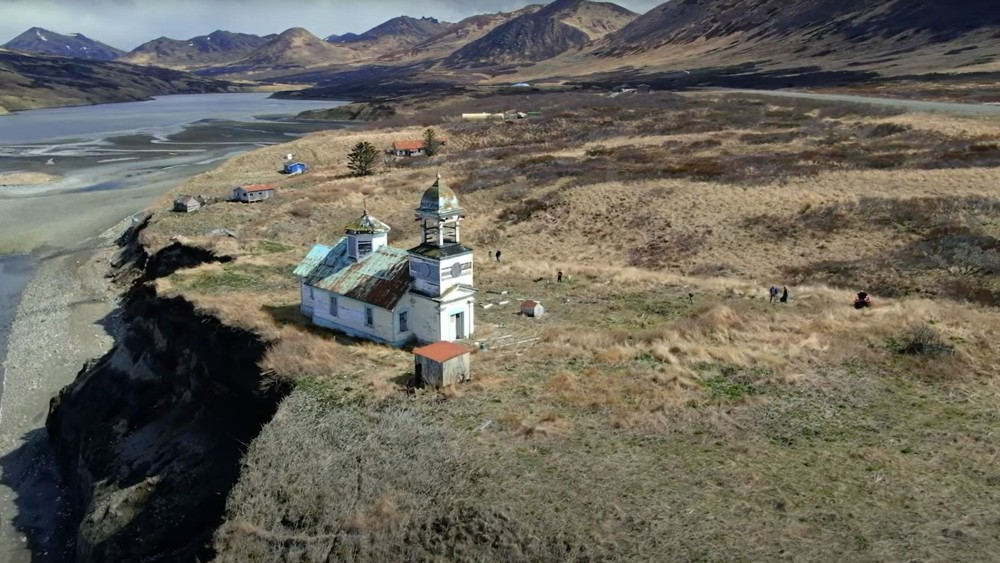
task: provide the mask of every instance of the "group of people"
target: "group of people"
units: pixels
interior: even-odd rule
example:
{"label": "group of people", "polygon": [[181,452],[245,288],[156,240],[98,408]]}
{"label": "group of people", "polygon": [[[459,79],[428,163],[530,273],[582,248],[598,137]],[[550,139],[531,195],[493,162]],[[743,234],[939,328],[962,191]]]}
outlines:
{"label": "group of people", "polygon": [[788,292],[787,287],[783,287],[780,291],[777,286],[772,286],[769,290],[769,303],[773,303],[777,300],[781,303],[787,303],[789,296]]}

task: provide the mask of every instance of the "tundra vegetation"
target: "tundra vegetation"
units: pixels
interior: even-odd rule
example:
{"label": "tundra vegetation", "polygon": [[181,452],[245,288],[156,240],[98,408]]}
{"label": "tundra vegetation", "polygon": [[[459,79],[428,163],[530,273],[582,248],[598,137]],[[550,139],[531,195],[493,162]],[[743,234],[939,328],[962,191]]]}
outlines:
{"label": "tundra vegetation", "polygon": [[[393,118],[355,130],[321,133],[242,156],[180,188],[187,193],[221,194],[235,182],[280,181],[280,196],[253,206],[218,203],[190,216],[159,212],[143,236],[151,251],[179,242],[234,259],[187,269],[155,282],[161,295],[181,296],[227,323],[255,330],[271,348],[260,368],[273,380],[291,380],[297,387],[249,450],[215,546],[221,561],[508,560],[512,561],[759,560],[990,560],[1000,549],[1000,469],[998,465],[1000,326],[997,252],[1000,240],[1000,132],[995,121],[900,113],[863,106],[719,94],[618,96],[557,93],[422,101],[398,108]],[[312,328],[298,312],[298,287],[289,272],[313,242],[333,242],[364,207],[393,228],[389,242],[406,248],[418,238],[412,210],[439,170],[467,211],[462,238],[475,248],[479,303],[500,299],[490,290],[505,290],[512,304],[477,310],[477,336],[490,350],[473,354],[473,382],[440,391],[400,392],[413,366],[410,354]],[[434,126],[449,138],[447,155],[399,161],[373,177],[351,178],[342,156],[360,141],[383,147]],[[503,111],[516,102],[544,117],[505,123],[461,123],[452,117],[468,111]],[[311,164],[309,175],[281,180],[268,164],[290,150]],[[542,302],[548,314],[539,320],[520,317],[515,304],[524,297]],[[789,304],[768,304],[766,291],[773,284],[790,288]],[[860,289],[874,295],[874,307],[858,311],[850,303]],[[240,238],[207,236],[215,229],[230,229]],[[491,262],[487,254],[501,248],[505,262]]]}

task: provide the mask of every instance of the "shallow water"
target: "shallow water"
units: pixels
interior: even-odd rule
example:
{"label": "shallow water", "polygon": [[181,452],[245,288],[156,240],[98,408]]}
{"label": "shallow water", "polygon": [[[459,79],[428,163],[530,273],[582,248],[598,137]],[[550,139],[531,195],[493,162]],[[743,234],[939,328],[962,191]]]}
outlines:
{"label": "shallow water", "polygon": [[35,268],[33,259],[27,255],[15,255],[11,256],[0,256],[0,396],[2,396],[5,371],[4,364],[7,346],[8,334],[16,313],[21,292],[33,276]]}
{"label": "shallow water", "polygon": [[334,107],[343,103],[268,99],[268,93],[166,96],[143,102],[25,111],[0,118],[0,171],[46,172],[63,178],[50,184],[37,186],[0,187],[0,392],[3,385],[2,361],[6,353],[8,334],[24,287],[34,275],[34,259],[28,254],[9,256],[3,254],[33,252],[39,256],[77,246],[131,214],[141,210],[187,178],[216,167],[230,157],[263,146],[288,141],[297,136],[335,126],[318,123],[298,123],[288,119],[305,110]]}
{"label": "shallow water", "polygon": [[100,138],[132,132],[140,132],[155,135],[166,135],[179,132],[182,126],[202,120],[254,121],[257,116],[296,114],[305,110],[327,108],[339,105],[333,102],[269,99],[267,92],[241,94],[206,94],[162,96],[150,101],[36,110],[15,113],[0,118],[0,144],[26,143],[73,138]]}

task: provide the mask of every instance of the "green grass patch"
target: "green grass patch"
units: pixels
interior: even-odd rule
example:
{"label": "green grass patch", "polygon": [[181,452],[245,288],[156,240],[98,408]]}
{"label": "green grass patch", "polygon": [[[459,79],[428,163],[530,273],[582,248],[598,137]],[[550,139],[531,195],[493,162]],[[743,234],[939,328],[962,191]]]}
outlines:
{"label": "green grass patch", "polygon": [[225,266],[222,271],[213,271],[201,272],[191,276],[175,277],[176,284],[182,289],[200,293],[224,293],[245,291],[272,292],[289,290],[297,288],[297,282],[286,267],[277,266],[234,265]]}
{"label": "green grass patch", "polygon": [[258,243],[258,249],[265,253],[282,253],[290,251],[294,249],[294,247],[280,243],[280,242],[268,240],[260,240]]}

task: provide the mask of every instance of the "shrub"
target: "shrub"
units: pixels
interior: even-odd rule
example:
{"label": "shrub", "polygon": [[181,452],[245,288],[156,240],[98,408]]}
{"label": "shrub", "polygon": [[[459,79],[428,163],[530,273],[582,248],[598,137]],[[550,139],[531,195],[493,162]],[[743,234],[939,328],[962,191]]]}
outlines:
{"label": "shrub", "polygon": [[909,326],[903,332],[895,344],[896,351],[901,354],[923,356],[932,356],[950,354],[954,353],[954,347],[945,343],[939,332],[933,327],[925,323]]}

